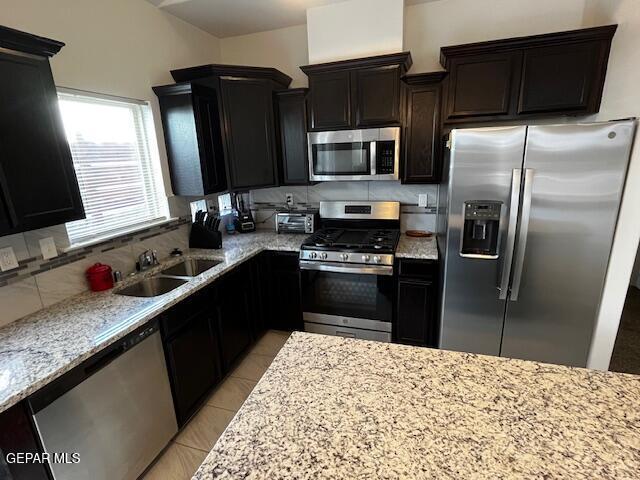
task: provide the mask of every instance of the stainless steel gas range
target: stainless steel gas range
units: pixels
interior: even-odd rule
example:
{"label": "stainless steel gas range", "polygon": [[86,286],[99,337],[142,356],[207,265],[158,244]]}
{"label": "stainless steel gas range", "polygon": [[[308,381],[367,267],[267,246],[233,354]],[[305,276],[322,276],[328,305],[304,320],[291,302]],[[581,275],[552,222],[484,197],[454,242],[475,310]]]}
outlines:
{"label": "stainless steel gas range", "polygon": [[299,264],[301,272],[304,331],[381,341],[391,342],[394,290],[393,275],[395,252],[399,238],[399,224],[400,206],[398,202],[320,202],[320,230],[305,240],[301,247]]}

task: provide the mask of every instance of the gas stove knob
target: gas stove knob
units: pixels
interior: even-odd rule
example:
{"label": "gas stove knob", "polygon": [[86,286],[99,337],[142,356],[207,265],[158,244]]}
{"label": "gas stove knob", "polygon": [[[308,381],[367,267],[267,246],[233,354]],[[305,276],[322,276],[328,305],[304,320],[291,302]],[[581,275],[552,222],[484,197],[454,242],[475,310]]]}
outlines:
{"label": "gas stove knob", "polygon": [[374,256],[373,259],[374,263],[375,263],[379,264],[381,261],[381,257],[379,256]]}
{"label": "gas stove knob", "polygon": [[328,256],[327,253],[322,252],[320,256],[321,256],[321,259],[326,260]]}
{"label": "gas stove knob", "polygon": [[343,254],[340,254],[340,259],[344,261],[346,261],[349,257],[349,255],[345,253],[341,253]]}
{"label": "gas stove knob", "polygon": [[362,259],[364,262],[368,262],[370,259],[370,255],[364,255],[363,254]]}
{"label": "gas stove knob", "polygon": [[311,257],[309,258],[316,259],[317,257],[317,253],[315,252],[311,252],[309,256]]}

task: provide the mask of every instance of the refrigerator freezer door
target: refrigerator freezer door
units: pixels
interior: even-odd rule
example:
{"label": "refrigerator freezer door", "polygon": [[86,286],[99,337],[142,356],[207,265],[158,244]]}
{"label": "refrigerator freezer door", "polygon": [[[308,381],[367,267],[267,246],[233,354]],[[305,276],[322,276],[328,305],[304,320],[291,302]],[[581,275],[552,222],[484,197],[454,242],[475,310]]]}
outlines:
{"label": "refrigerator freezer door", "polygon": [[[520,236],[516,245],[511,296],[508,303],[501,352],[501,356],[512,357],[577,366],[585,366],[597,311],[600,300],[635,128],[633,120],[585,125],[529,126],[525,156],[525,186],[522,201],[523,209],[527,201],[526,182],[530,182],[530,207],[526,243]],[[520,230],[526,220],[523,213]]]}
{"label": "refrigerator freezer door", "polygon": [[[507,127],[457,130],[452,131],[447,206],[448,218],[444,259],[444,282],[442,295],[440,347],[447,349],[495,355],[499,355],[505,308],[505,300],[499,298],[499,287],[507,282],[502,282],[503,272],[508,278],[508,260],[512,252],[507,252],[509,243],[507,236],[510,218],[512,222],[511,233],[515,233],[518,191],[512,192],[512,183],[517,191],[520,187],[519,177],[523,162],[526,127]],[[499,231],[498,259],[464,257],[460,255],[462,234],[464,221],[463,212],[465,202],[484,202],[497,201],[502,203]],[[511,209],[512,200],[515,211]]]}

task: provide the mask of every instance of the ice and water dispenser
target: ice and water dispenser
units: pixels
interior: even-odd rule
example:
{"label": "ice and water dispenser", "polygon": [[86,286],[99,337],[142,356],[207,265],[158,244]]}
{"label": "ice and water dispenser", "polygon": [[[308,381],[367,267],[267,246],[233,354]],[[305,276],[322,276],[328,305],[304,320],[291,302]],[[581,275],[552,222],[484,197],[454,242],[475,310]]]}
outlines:
{"label": "ice and water dispenser", "polygon": [[499,244],[500,221],[502,205],[502,202],[496,201],[465,201],[463,210],[464,224],[460,252],[460,256],[467,256],[477,258],[484,258],[493,259],[498,258]]}

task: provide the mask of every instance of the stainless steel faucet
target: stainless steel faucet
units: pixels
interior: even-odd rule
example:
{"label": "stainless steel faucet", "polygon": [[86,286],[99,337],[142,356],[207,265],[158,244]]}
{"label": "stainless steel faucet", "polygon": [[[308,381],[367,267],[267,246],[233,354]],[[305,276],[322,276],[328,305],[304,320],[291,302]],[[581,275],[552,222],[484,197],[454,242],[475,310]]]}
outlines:
{"label": "stainless steel faucet", "polygon": [[147,250],[139,255],[138,260],[138,267],[139,271],[144,271],[156,265],[159,265],[159,262],[157,258],[157,250]]}

